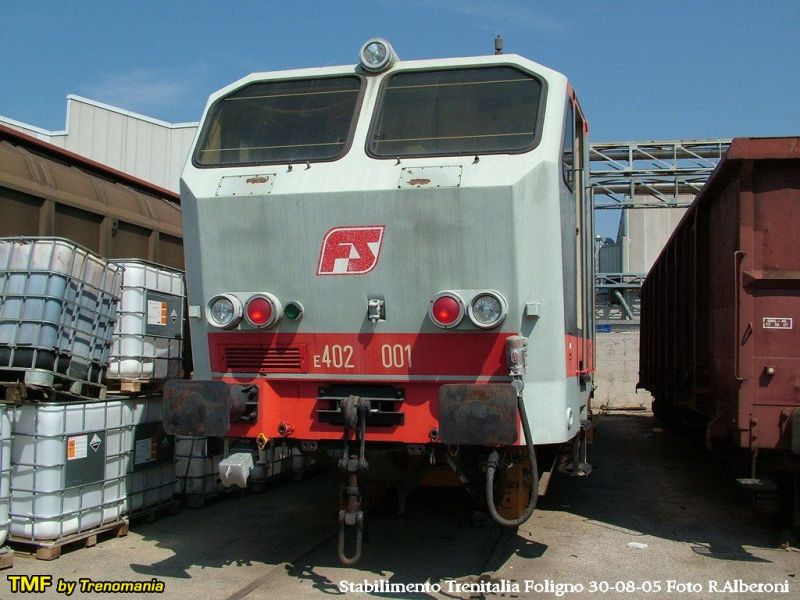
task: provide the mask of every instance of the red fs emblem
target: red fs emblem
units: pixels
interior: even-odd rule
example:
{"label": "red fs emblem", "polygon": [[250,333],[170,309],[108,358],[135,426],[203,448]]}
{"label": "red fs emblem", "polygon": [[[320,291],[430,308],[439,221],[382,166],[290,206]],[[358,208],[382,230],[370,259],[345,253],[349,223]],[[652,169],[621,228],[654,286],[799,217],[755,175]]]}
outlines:
{"label": "red fs emblem", "polygon": [[377,264],[385,226],[381,225],[371,226],[337,227],[332,229],[327,232],[323,240],[321,249],[317,275],[355,275],[369,273]]}

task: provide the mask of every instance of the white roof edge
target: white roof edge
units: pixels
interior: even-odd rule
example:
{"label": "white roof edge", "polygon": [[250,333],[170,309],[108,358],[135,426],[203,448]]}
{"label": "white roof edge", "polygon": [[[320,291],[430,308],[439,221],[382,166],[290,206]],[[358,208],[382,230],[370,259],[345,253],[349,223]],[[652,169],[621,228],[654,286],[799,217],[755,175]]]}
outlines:
{"label": "white roof edge", "polygon": [[[511,53],[499,55],[482,55],[463,57],[409,60],[397,60],[390,68],[375,74],[363,74],[367,77],[377,77],[387,75],[397,71],[419,69],[430,67],[476,66],[513,64],[526,67],[532,71],[546,77],[568,79],[562,73],[520,55]],[[346,75],[358,72],[358,64],[344,65],[255,72],[246,75],[211,94],[206,109],[217,99],[246,85],[255,82],[297,78],[315,76]]]}
{"label": "white roof edge", "polygon": [[50,137],[65,135],[67,134],[67,130],[55,131],[50,131],[6,116],[0,115],[0,123],[5,123],[17,128],[22,128]]}
{"label": "white roof edge", "polygon": [[132,118],[161,126],[169,129],[198,128],[199,122],[193,122],[171,123],[151,117],[123,109],[94,100],[74,94],[69,94],[66,96],[67,102],[67,111],[66,128],[61,130],[49,130],[5,116],[0,115],[0,123],[5,123],[13,127],[25,129],[41,135],[51,137],[64,136],[69,134],[69,101],[75,101],[93,106]]}
{"label": "white roof edge", "polygon": [[[564,75],[550,67],[534,61],[523,56],[511,53],[499,55],[480,55],[463,57],[405,60],[397,60],[390,68],[378,73],[362,73],[368,77],[378,76],[401,70],[434,67],[483,65],[504,64],[525,64],[533,70],[538,71],[545,75],[555,75],[564,77]],[[285,79],[315,75],[323,75],[352,74],[358,69],[359,64],[330,66],[254,72],[244,76],[223,88],[225,90],[256,80]]]}
{"label": "white roof edge", "polygon": [[138,113],[120,108],[81,96],[74,94],[67,94],[67,101],[73,100],[100,108],[126,116],[172,129],[183,128],[196,128],[199,122],[190,122],[172,123],[168,122]]}

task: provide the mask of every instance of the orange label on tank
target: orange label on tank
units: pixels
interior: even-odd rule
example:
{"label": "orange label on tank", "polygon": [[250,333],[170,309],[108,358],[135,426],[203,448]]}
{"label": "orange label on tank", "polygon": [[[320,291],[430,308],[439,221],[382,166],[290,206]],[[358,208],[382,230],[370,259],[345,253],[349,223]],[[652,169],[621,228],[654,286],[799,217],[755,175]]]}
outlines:
{"label": "orange label on tank", "polygon": [[134,457],[134,464],[139,465],[145,463],[156,461],[158,457],[158,438],[154,436],[155,437],[141,439],[135,442]]}
{"label": "orange label on tank", "polygon": [[75,460],[87,457],[88,445],[88,435],[82,435],[67,438],[67,460]]}
{"label": "orange label on tank", "polygon": [[166,326],[168,321],[167,308],[167,302],[148,300],[147,305],[147,325],[157,325]]}

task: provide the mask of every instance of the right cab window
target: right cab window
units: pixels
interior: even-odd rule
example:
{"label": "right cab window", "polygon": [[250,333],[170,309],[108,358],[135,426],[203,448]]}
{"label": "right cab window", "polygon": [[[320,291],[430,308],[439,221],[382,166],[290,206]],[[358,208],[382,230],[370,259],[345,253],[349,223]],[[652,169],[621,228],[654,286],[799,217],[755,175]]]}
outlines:
{"label": "right cab window", "polygon": [[373,123],[368,145],[368,153],[377,157],[431,156],[525,152],[535,146],[539,136],[543,98],[543,83],[535,76],[507,66],[399,72],[388,77]]}

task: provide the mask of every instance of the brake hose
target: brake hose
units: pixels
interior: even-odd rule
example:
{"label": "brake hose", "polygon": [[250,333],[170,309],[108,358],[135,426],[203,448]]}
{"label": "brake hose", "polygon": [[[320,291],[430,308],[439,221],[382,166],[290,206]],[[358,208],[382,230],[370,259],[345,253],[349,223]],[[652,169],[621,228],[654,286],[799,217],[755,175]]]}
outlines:
{"label": "brake hose", "polygon": [[532,484],[531,495],[528,506],[521,515],[513,519],[507,519],[498,514],[494,501],[494,476],[500,462],[500,458],[497,450],[493,450],[488,459],[486,470],[486,503],[490,515],[497,524],[504,527],[517,527],[529,519],[537,505],[539,479],[537,461],[522,396],[521,393],[518,397],[518,407],[531,465]]}

